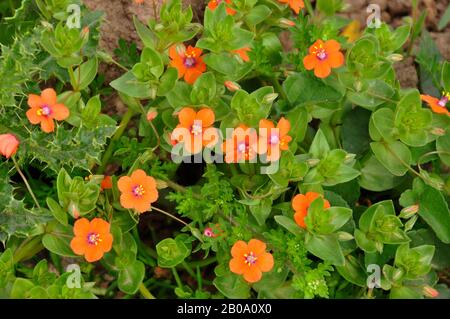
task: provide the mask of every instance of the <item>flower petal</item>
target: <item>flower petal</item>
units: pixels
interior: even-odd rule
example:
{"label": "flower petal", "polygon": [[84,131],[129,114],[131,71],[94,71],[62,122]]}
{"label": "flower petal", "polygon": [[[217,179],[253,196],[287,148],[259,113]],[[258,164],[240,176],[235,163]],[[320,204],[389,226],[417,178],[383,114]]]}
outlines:
{"label": "flower petal", "polygon": [[41,122],[41,128],[44,132],[49,133],[54,132],[55,128],[54,122],[52,118],[44,117],[42,117]]}
{"label": "flower petal", "polygon": [[271,271],[274,265],[274,260],[272,254],[268,253],[264,253],[260,255],[258,255],[257,265],[262,272],[266,272]]}
{"label": "flower petal", "polygon": [[248,267],[243,276],[246,281],[250,283],[254,283],[259,281],[262,277],[262,273],[260,269],[259,268],[254,266],[249,266],[251,267]]}
{"label": "flower petal", "polygon": [[328,64],[326,60],[325,62],[321,62],[317,64],[314,70],[314,74],[319,78],[323,78],[321,79],[328,77],[331,73],[331,68],[329,64]]}
{"label": "flower petal", "polygon": [[52,106],[52,114],[53,118],[59,121],[65,120],[65,119],[69,117],[70,113],[69,109],[64,105],[62,104],[56,104]]}
{"label": "flower petal", "polygon": [[197,112],[196,116],[196,120],[200,120],[202,122],[201,124],[203,128],[209,127],[213,125],[215,121],[215,115],[213,111],[209,108],[204,108]]}
{"label": "flower petal", "polygon": [[130,177],[126,176],[122,176],[118,181],[117,185],[118,185],[119,190],[122,192],[127,192],[131,191],[133,181]]}
{"label": "flower petal", "polygon": [[257,256],[258,256],[265,253],[266,248],[266,244],[260,240],[256,239],[251,239],[248,244],[248,250],[252,252]]}
{"label": "flower petal", "polygon": [[90,224],[89,220],[85,218],[77,219],[74,225],[73,230],[75,236],[80,237],[86,237],[90,230]]}
{"label": "flower petal", "polygon": [[104,253],[102,250],[99,246],[88,246],[85,253],[85,257],[86,261],[90,262],[94,262],[99,260],[103,257]]}
{"label": "flower petal", "polygon": [[307,55],[303,60],[304,67],[308,70],[312,70],[313,69],[317,66],[318,62],[318,60],[316,56],[314,55]]}
{"label": "flower petal", "polygon": [[75,237],[71,240],[70,245],[70,246],[73,252],[78,255],[84,255],[86,248],[88,244],[86,238],[80,237]]}
{"label": "flower petal", "polygon": [[26,113],[26,115],[31,124],[39,124],[41,121],[43,117],[37,114],[38,108],[34,108],[30,108]]}
{"label": "flower petal", "polygon": [[246,267],[248,267],[245,263],[243,256],[239,258],[232,258],[229,263],[229,265],[230,271],[236,274],[241,275],[243,274]]}
{"label": "flower petal", "polygon": [[231,250],[231,253],[232,257],[237,258],[243,258],[243,255],[247,253],[248,249],[247,245],[244,241],[240,240],[241,241],[237,241],[233,246]]}
{"label": "flower petal", "polygon": [[32,108],[38,108],[42,106],[43,104],[43,102],[41,96],[33,94],[30,94],[28,97],[28,105]]}
{"label": "flower petal", "polygon": [[184,107],[186,108],[181,109],[178,114],[179,121],[182,127],[184,127],[190,129],[194,122],[196,115],[196,113],[194,109],[189,107]]}
{"label": "flower petal", "polygon": [[57,97],[56,92],[55,90],[51,88],[47,88],[41,92],[41,96],[43,104],[45,105],[52,106],[56,104],[57,102]]}

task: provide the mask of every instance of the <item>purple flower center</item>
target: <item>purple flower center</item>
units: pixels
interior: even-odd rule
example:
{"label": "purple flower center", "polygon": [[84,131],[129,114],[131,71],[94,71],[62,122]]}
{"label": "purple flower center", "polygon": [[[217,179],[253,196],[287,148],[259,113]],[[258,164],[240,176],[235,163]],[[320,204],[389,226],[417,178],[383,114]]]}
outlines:
{"label": "purple flower center", "polygon": [[326,59],[327,59],[328,55],[326,51],[324,49],[320,49],[317,53],[316,55],[318,59],[322,61]]}
{"label": "purple flower center", "polygon": [[134,196],[139,197],[143,196],[145,193],[145,191],[142,185],[136,185],[135,187],[134,185],[132,192]]}
{"label": "purple flower center", "polygon": [[272,134],[270,138],[270,144],[271,144],[275,145],[279,143],[280,140],[278,135],[276,134]]}
{"label": "purple flower center", "polygon": [[99,242],[101,242],[100,235],[97,233],[89,233],[87,237],[87,240],[88,244],[93,245],[98,245]]}
{"label": "purple flower center", "polygon": [[188,68],[189,68],[193,67],[196,63],[196,59],[192,57],[186,57],[184,61],[184,65]]}
{"label": "purple flower center", "polygon": [[446,96],[444,96],[439,100],[438,105],[442,107],[446,107],[447,102],[448,104],[449,98]]}
{"label": "purple flower center", "polygon": [[52,108],[51,110],[50,106],[46,105],[43,105],[38,109],[37,114],[40,116],[48,116],[52,114]]}
{"label": "purple flower center", "polygon": [[193,134],[195,136],[200,135],[202,132],[202,126],[198,123],[194,123],[191,128],[191,134]]}
{"label": "purple flower center", "polygon": [[258,258],[257,258],[253,252],[248,253],[250,254],[246,254],[244,255],[245,261],[245,263],[249,266],[251,266],[255,264],[256,263]]}

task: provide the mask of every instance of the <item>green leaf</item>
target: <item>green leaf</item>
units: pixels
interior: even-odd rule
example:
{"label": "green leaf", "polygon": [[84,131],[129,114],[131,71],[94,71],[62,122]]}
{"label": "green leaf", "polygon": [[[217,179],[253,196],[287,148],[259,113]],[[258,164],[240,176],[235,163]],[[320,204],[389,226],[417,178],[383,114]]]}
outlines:
{"label": "green leaf", "polygon": [[364,154],[370,147],[371,138],[370,138],[368,129],[371,112],[361,108],[355,108],[344,115],[342,129],[343,149],[350,153],[360,155]]}
{"label": "green leaf", "polygon": [[[446,92],[450,92],[450,63],[449,61],[445,61],[443,64],[442,73],[442,84]],[[450,11],[450,10],[447,10],[449,13]],[[449,14],[450,17],[450,12]],[[450,9],[450,6],[449,7]]]}
{"label": "green leaf", "polygon": [[382,142],[374,142],[370,144],[372,150],[376,157],[382,165],[386,167],[392,174],[397,176],[401,176],[405,175],[409,168],[412,158],[411,152],[404,144],[398,141],[390,143]]}
{"label": "green leaf", "polygon": [[263,198],[258,205],[255,205],[249,206],[250,211],[255,218],[259,225],[261,226],[265,225],[265,223],[267,219],[270,215],[272,210],[272,199],[268,198]]}
{"label": "green leaf", "polygon": [[173,68],[168,68],[166,72],[161,76],[160,81],[159,88],[158,86],[157,96],[164,96],[173,89],[177,81],[178,77],[178,73],[177,69]]}
{"label": "green leaf", "polygon": [[153,32],[147,27],[142,23],[141,23],[137,17],[133,15],[133,20],[136,31],[138,35],[146,47],[154,48],[155,44],[155,36]]}
{"label": "green leaf", "polygon": [[250,297],[250,286],[243,280],[242,276],[238,276],[229,272],[228,271],[225,275],[216,277],[213,282],[214,286],[226,297],[232,299],[246,299]]}
{"label": "green leaf", "polygon": [[356,258],[350,255],[345,257],[345,264],[342,266],[336,266],[337,270],[342,277],[348,281],[360,287],[367,287],[367,274],[362,266]]}
{"label": "green leaf", "polygon": [[249,13],[245,16],[245,20],[248,25],[253,27],[262,22],[271,14],[272,10],[268,7],[265,5],[257,5],[251,9]]}
{"label": "green leaf", "polygon": [[63,225],[68,225],[68,215],[56,201],[49,197],[46,199],[47,205],[55,218]]}
{"label": "green leaf", "polygon": [[14,299],[26,299],[29,295],[31,289],[35,287],[32,281],[28,279],[22,278],[16,278],[16,280],[15,280],[12,288],[10,297]]}
{"label": "green leaf", "polygon": [[450,167],[450,133],[449,135],[448,133],[444,135],[439,137],[436,142],[436,150],[441,153],[438,154],[440,158],[444,164]]}
{"label": "green leaf", "polygon": [[394,121],[395,114],[391,109],[387,108],[382,108],[374,112],[370,120],[369,125],[369,131],[371,138],[375,141],[385,140],[386,141],[393,141],[395,138],[395,134],[394,130],[395,126]]}
{"label": "green leaf", "polygon": [[289,102],[296,105],[312,105],[320,103],[324,103],[335,102],[341,99],[342,95],[332,87],[327,85],[322,81],[308,76],[304,74],[295,74],[288,77],[283,84],[283,88],[287,95]]}
{"label": "green leaf", "polygon": [[365,233],[358,229],[355,229],[355,233],[354,234],[355,240],[358,246],[359,247],[367,253],[373,253],[377,251],[377,247],[374,241],[367,238],[366,233]]}
{"label": "green leaf", "polygon": [[121,291],[131,295],[135,294],[139,288],[139,286],[142,282],[145,276],[145,265],[140,261],[136,260],[130,263],[127,267],[119,271],[118,280],[118,286]]}
{"label": "green leaf", "polygon": [[214,74],[211,72],[206,72],[201,75],[196,81],[193,86],[190,96],[192,102],[197,105],[200,104],[204,104],[209,105],[211,101],[216,95],[216,80]]}
{"label": "green leaf", "polygon": [[50,251],[60,256],[67,257],[79,257],[72,250],[70,246],[71,237],[59,236],[52,234],[45,234],[43,238],[42,239],[42,243],[45,248]]}
{"label": "green leaf", "polygon": [[314,158],[318,159],[322,158],[326,156],[330,150],[330,147],[325,135],[321,129],[319,129],[316,134],[312,143],[309,150],[309,154],[311,154]]}
{"label": "green leaf", "polygon": [[192,89],[190,85],[184,82],[178,81],[175,85],[173,89],[166,94],[166,97],[171,106],[176,109],[179,108],[186,106],[191,104],[190,98],[191,90]]}
{"label": "green leaf", "polygon": [[327,261],[334,265],[339,266],[344,266],[345,260],[339,242],[335,234],[329,235],[314,235],[308,232],[305,239],[305,247],[309,252],[325,261]]}
{"label": "green leaf", "polygon": [[158,257],[158,264],[160,267],[167,268],[175,267],[177,265],[183,262],[186,257],[190,255],[190,249],[180,240],[175,240],[171,238],[166,238],[158,243],[156,246]]}
{"label": "green leaf", "polygon": [[[450,21],[450,4],[441,18],[440,22],[439,20],[438,28],[439,30],[443,30],[448,24]],[[448,91],[450,91],[449,89]]]}
{"label": "green leaf", "polygon": [[299,226],[295,223],[293,219],[282,215],[276,215],[278,216],[274,216],[275,221],[280,225],[293,234],[298,236],[303,235],[305,231]]}
{"label": "green leaf", "polygon": [[395,90],[388,84],[384,81],[380,80],[373,80],[368,82],[368,86],[360,92],[353,91],[349,91],[347,95],[349,101],[357,105],[372,111],[376,109],[376,107],[390,100],[395,94]]}
{"label": "green leaf", "polygon": [[71,78],[71,84],[74,89],[82,90],[88,87],[96,77],[98,69],[98,60],[95,58],[89,60],[81,65],[79,68],[75,69],[74,73],[75,79],[74,83]]}
{"label": "green leaf", "polygon": [[443,242],[449,244],[450,242],[450,213],[448,205],[444,197],[441,192],[419,181],[423,186],[423,190],[418,197],[419,203],[419,214],[425,221],[434,231],[439,239]]}
{"label": "green leaf", "polygon": [[401,178],[397,177],[392,174],[379,162],[375,156],[371,155],[363,160],[361,164],[362,166],[360,170],[361,174],[358,180],[360,186],[365,189],[372,191],[379,192],[385,191],[394,188],[401,180]]}
{"label": "green leaf", "polygon": [[119,78],[111,82],[110,84],[114,89],[127,95],[135,98],[144,99],[152,98],[156,94],[155,90],[149,83],[143,82],[138,81],[131,70],[123,75]]}
{"label": "green leaf", "polygon": [[89,99],[89,100],[86,105],[81,114],[83,125],[91,129],[94,129],[97,125],[97,124],[101,110],[101,101],[99,96],[98,95]]}

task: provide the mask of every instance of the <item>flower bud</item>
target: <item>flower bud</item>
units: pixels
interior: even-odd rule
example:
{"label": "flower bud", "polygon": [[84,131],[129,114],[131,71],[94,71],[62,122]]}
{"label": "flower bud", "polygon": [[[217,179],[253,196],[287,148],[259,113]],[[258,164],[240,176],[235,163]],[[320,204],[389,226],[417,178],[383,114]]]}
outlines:
{"label": "flower bud", "polygon": [[149,109],[146,116],[148,121],[150,122],[154,120],[157,117],[158,113],[155,108],[154,109],[153,107]]}
{"label": "flower bud", "polygon": [[102,51],[98,51],[97,54],[97,55],[100,59],[106,63],[110,64],[111,63],[113,62],[113,59],[110,54],[107,53]]}
{"label": "flower bud", "polygon": [[411,228],[412,230],[415,224],[418,219],[418,215],[415,215],[405,223],[404,229],[406,232],[411,230]]}
{"label": "flower bud", "polygon": [[354,239],[354,236],[351,234],[346,232],[340,231],[336,234],[338,235],[338,240],[341,241],[348,241]]}
{"label": "flower bud", "polygon": [[344,160],[344,163],[347,164],[351,163],[355,158],[356,156],[356,154],[347,154]]}
{"label": "flower bud", "polygon": [[419,205],[415,204],[416,205],[413,205],[406,207],[402,209],[399,215],[399,217],[404,219],[408,219],[415,215],[419,210]]}
{"label": "flower bud", "polygon": [[177,44],[176,47],[176,51],[179,56],[184,56],[186,51],[186,46],[185,48],[184,44]]}
{"label": "flower bud", "polygon": [[279,21],[279,26],[281,27],[288,28],[293,27],[297,24],[293,21],[285,18],[281,18]]}
{"label": "flower bud", "polygon": [[264,98],[264,102],[268,104],[270,104],[274,102],[278,96],[278,94],[276,93],[270,93],[272,94],[267,94]]}
{"label": "flower bud", "polygon": [[166,181],[158,179],[156,179],[156,185],[157,189],[164,189],[168,187],[168,185]]}
{"label": "flower bud", "polygon": [[7,158],[9,158],[16,153],[19,145],[19,141],[18,140],[14,135],[10,134],[4,134],[0,135],[0,154],[6,157]]}
{"label": "flower bud", "polygon": [[318,159],[309,159],[306,161],[309,167],[314,167],[320,163],[320,160]]}
{"label": "flower bud", "polygon": [[236,91],[241,89],[241,88],[238,83],[237,83],[233,81],[228,81],[230,80],[226,81],[225,80],[224,84],[227,89],[232,92]]}
{"label": "flower bud", "polygon": [[404,57],[402,56],[404,55],[398,54],[392,54],[388,56],[388,60],[392,62],[398,62],[402,61]]}
{"label": "flower bud", "polygon": [[423,287],[422,291],[424,296],[431,298],[435,298],[439,296],[439,292],[435,289],[430,286],[427,285]]}
{"label": "flower bud", "polygon": [[160,23],[158,24],[156,24],[155,27],[155,31],[162,31],[164,29],[164,25]]}
{"label": "flower bud", "polygon": [[444,136],[446,133],[445,129],[436,127],[431,130],[431,134],[438,136]]}

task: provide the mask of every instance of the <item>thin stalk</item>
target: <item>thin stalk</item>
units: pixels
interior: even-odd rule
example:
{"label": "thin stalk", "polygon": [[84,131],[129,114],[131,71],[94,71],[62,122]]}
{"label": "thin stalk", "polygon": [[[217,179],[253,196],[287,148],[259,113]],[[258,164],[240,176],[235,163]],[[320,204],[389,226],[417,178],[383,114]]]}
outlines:
{"label": "thin stalk", "polygon": [[177,221],[190,228],[189,224],[188,224],[182,220],[175,216],[170,213],[167,212],[163,210],[156,207],[152,206],[152,209],[157,211]]}
{"label": "thin stalk", "polygon": [[41,208],[26,178],[20,168],[14,156],[12,156],[12,159],[15,167],[17,171],[23,180],[28,190],[36,205],[39,209]]}
{"label": "thin stalk", "polygon": [[309,14],[312,18],[315,16],[313,8],[310,0],[304,0],[305,6]]}
{"label": "thin stalk", "polygon": [[274,87],[276,92],[279,93],[284,100],[288,100],[288,98],[283,88],[280,84],[277,78],[271,78],[271,83],[272,83]]}
{"label": "thin stalk", "polygon": [[183,286],[181,280],[175,267],[172,267],[172,272],[176,281],[178,287],[182,289]]}
{"label": "thin stalk", "polygon": [[147,289],[143,283],[142,282],[139,286],[139,290],[142,296],[146,299],[156,299],[154,295]]}
{"label": "thin stalk", "polygon": [[112,138],[104,155],[102,159],[101,166],[98,168],[97,173],[99,174],[103,174],[110,159],[112,155],[114,147],[114,142],[115,142],[120,139],[128,125],[131,119],[135,114],[135,112],[130,108],[128,108],[128,110],[123,117],[121,122],[119,125],[119,127]]}
{"label": "thin stalk", "polygon": [[183,260],[182,265],[186,271],[187,271],[192,278],[196,278],[197,277],[196,275],[189,265],[189,264],[184,261]]}

